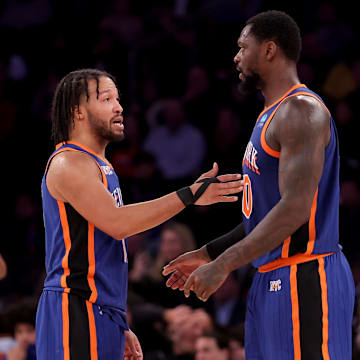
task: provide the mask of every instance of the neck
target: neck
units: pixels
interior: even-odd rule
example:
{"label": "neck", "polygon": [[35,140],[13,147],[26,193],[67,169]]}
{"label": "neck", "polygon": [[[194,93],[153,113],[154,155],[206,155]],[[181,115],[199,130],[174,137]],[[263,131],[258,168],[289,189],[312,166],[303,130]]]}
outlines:
{"label": "neck", "polygon": [[280,65],[278,71],[269,72],[269,77],[265,80],[265,84],[261,90],[264,96],[265,100],[265,107],[267,107],[274,103],[277,100],[292,87],[295,85],[300,84],[296,69],[296,64],[287,65],[282,67]]}
{"label": "neck", "polygon": [[72,134],[74,135],[70,136],[69,140],[72,141],[76,142],[89,148],[96,154],[104,158],[105,158],[105,149],[108,143],[103,140],[100,141],[100,140],[94,137],[84,136]]}

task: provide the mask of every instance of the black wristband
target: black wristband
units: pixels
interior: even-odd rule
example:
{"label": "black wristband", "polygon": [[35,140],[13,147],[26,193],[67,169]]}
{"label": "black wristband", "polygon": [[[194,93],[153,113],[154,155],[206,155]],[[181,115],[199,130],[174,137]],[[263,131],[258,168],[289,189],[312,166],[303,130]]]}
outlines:
{"label": "black wristband", "polygon": [[206,190],[208,186],[212,183],[220,183],[220,181],[218,178],[214,177],[209,177],[211,178],[204,178],[197,181],[195,182],[198,183],[203,183],[199,188],[194,195],[194,203],[197,201]]}
{"label": "black wristband", "polygon": [[243,239],[246,235],[243,222],[228,233],[217,238],[211,241],[205,245],[210,258],[213,260],[215,259],[227,249],[239,241]]}
{"label": "black wristband", "polygon": [[178,196],[185,206],[186,206],[190,205],[194,203],[194,197],[190,188],[191,187],[184,187],[177,191],[176,192]]}
{"label": "black wristband", "polygon": [[191,190],[190,187],[185,187],[177,191],[176,192],[178,196],[181,200],[185,206],[191,205],[195,203],[201,196],[206,190],[208,186],[212,183],[218,183],[221,181],[216,178],[217,177],[212,177],[210,178],[204,178],[197,181],[197,183],[203,183],[193,195]]}

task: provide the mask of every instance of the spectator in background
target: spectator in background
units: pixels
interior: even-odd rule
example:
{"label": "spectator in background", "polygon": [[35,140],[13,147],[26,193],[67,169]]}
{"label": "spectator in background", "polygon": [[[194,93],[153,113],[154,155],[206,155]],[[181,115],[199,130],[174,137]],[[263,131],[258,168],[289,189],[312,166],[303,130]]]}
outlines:
{"label": "spectator in background", "polygon": [[[11,232],[11,235],[14,240],[5,242],[2,246],[2,254],[7,258],[8,271],[8,275],[2,284],[7,291],[24,296],[30,296],[34,295],[34,291],[39,285],[39,279],[42,273],[43,257],[44,256],[42,243],[43,227],[39,204],[37,203],[36,198],[28,193],[23,189],[25,191],[19,190],[15,197],[14,221],[7,224]],[[12,261],[8,261],[9,257]]]}
{"label": "spectator in background", "polygon": [[245,330],[244,323],[241,323],[235,327],[231,328],[229,332],[229,346],[230,356],[229,360],[245,360],[245,340],[244,336]]}
{"label": "spectator in background", "polygon": [[122,181],[123,187],[127,189],[128,197],[125,202],[135,202],[147,200],[160,196],[161,176],[156,164],[153,156],[142,149],[142,146],[144,133],[139,114],[135,110],[128,113],[125,120],[126,128],[126,137],[121,143],[115,143],[110,145],[112,149],[110,159],[115,171]]}
{"label": "spectator in background", "polygon": [[187,179],[199,173],[205,156],[206,147],[204,137],[201,132],[192,125],[188,123],[183,106],[179,100],[173,99],[168,99],[164,104],[161,113],[164,123],[151,129],[145,141],[144,150],[154,155],[157,165],[161,171],[165,180],[171,181],[171,188],[175,186],[173,181],[182,183]]}
{"label": "spectator in background", "polygon": [[214,293],[213,298],[214,320],[215,318],[216,323],[222,326],[234,326],[240,323],[245,321],[246,302],[241,293],[241,285],[236,276],[236,272],[232,272],[219,289]]}
{"label": "spectator in background", "polygon": [[6,354],[10,348],[16,346],[16,343],[12,336],[11,337],[10,331],[6,325],[5,314],[3,311],[0,311],[0,360],[4,359]]}
{"label": "spectator in background", "polygon": [[196,340],[195,349],[196,349],[195,356],[195,360],[230,360],[229,353],[228,343],[228,339],[223,335],[219,335],[221,334],[213,332],[211,333],[206,333],[201,336]]}
{"label": "spectator in background", "polygon": [[209,136],[214,126],[215,119],[214,115],[217,109],[214,95],[208,73],[206,71],[203,67],[197,65],[190,68],[187,75],[187,86],[184,94],[182,100],[187,115],[191,124],[192,124],[202,131],[203,135]]}
{"label": "spectator in background", "polygon": [[203,309],[196,309],[181,317],[179,316],[171,323],[167,326],[167,334],[171,340],[172,344],[172,350],[175,360],[183,360],[192,359],[196,349],[195,345],[199,337],[200,337],[206,333],[213,331],[214,327],[211,316]]}
{"label": "spectator in background", "polygon": [[13,336],[16,342],[15,346],[11,347],[7,352],[5,359],[8,360],[36,360],[35,347],[35,328],[36,306],[34,301],[29,299],[24,299],[9,307],[7,314],[8,319]]}
{"label": "spectator in background", "polygon": [[217,115],[216,124],[214,128],[212,128],[212,144],[210,148],[210,154],[209,158],[214,158],[221,166],[231,171],[237,170],[241,167],[238,161],[238,155],[239,153],[243,154],[245,150],[245,146],[248,134],[244,130],[243,119],[229,107],[222,107]]}
{"label": "spectator in background", "polygon": [[165,264],[185,251],[190,251],[194,249],[196,245],[192,231],[187,225],[173,221],[169,221],[163,227],[160,234],[160,240],[158,245],[158,249],[155,250],[156,254],[154,259],[152,255],[152,248],[146,251],[138,252],[134,257],[133,265],[129,273],[130,285],[131,289],[137,294],[143,297],[146,301],[169,308],[185,303],[192,306],[198,307],[204,305],[195,296],[184,301],[184,297],[181,293],[172,291],[165,286],[166,279],[161,274],[162,269]]}
{"label": "spectator in background", "polygon": [[162,269],[172,258],[176,257],[182,253],[184,249],[189,249],[186,251],[190,251],[194,249],[196,245],[195,240],[192,233],[190,228],[187,225],[175,222],[168,222],[163,228],[161,235],[159,250],[158,254],[155,261],[154,265],[151,270],[151,276],[155,281],[163,283],[165,278],[161,274]]}

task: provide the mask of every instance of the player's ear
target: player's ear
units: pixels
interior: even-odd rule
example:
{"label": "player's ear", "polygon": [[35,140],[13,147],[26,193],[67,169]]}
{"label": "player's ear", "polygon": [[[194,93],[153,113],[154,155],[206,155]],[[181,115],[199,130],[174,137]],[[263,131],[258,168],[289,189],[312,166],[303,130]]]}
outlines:
{"label": "player's ear", "polygon": [[83,113],[80,107],[81,106],[75,106],[73,112],[74,120],[82,120],[84,116],[83,117]]}
{"label": "player's ear", "polygon": [[274,58],[277,51],[278,51],[278,47],[276,43],[273,41],[267,41],[265,44],[265,53],[266,59],[270,61]]}

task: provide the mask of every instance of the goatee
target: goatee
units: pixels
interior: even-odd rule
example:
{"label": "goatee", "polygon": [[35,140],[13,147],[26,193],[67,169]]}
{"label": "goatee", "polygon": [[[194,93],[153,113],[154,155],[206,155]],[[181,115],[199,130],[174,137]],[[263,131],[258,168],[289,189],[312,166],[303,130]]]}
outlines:
{"label": "goatee", "polygon": [[260,87],[261,80],[260,76],[257,73],[253,72],[249,75],[245,76],[243,73],[244,78],[241,82],[238,87],[239,91],[244,94],[252,94],[256,92]]}

